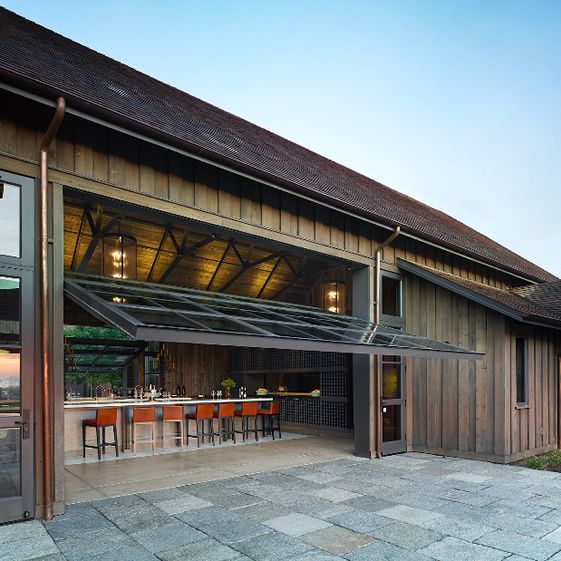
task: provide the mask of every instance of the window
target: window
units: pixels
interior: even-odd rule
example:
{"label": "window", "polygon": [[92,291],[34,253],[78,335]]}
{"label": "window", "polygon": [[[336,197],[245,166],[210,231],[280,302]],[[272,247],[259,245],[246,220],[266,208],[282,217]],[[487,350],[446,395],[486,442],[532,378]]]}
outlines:
{"label": "window", "polygon": [[381,281],[381,313],[384,315],[400,317],[402,316],[401,287],[401,279],[383,273]]}
{"label": "window", "polygon": [[516,340],[516,401],[520,404],[525,404],[527,401],[527,375],[526,352],[526,339],[519,336]]}
{"label": "window", "polygon": [[21,242],[20,203],[20,187],[18,186],[5,183],[0,180],[0,232],[2,232],[0,239],[0,255],[15,257],[21,257],[21,252],[20,246]]}

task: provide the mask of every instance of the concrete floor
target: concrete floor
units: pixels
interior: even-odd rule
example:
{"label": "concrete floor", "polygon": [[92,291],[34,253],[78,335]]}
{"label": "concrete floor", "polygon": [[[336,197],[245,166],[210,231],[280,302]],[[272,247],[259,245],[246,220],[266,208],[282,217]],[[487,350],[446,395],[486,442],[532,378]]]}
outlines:
{"label": "concrete floor", "polygon": [[[368,461],[349,455],[347,439],[339,439],[339,458],[321,458],[321,437],[287,440],[286,445],[272,444],[270,450],[285,451],[284,462],[290,462],[292,452],[310,461],[298,467],[273,467],[268,461],[277,461],[277,454],[263,453],[262,471],[195,484],[70,505],[66,514],[46,524],[34,521],[0,527],[0,560],[13,561],[305,561],[380,561],[503,561],[561,561],[561,474],[535,471],[524,468],[413,453]],[[201,451],[200,456],[217,462],[219,454]],[[238,458],[228,469],[246,470]],[[256,451],[267,450],[268,443],[254,446]],[[225,469],[213,462],[211,469]]]}
{"label": "concrete floor", "polygon": [[150,451],[140,451],[136,456],[128,451],[117,460],[109,448],[103,462],[98,462],[96,452],[89,449],[87,459],[72,458],[66,466],[65,481],[65,497],[68,504],[216,480],[263,471],[298,466],[310,463],[345,457],[352,457],[353,451],[352,434],[329,431],[321,431],[299,426],[293,426],[288,430],[284,430],[282,439],[260,438],[259,444],[249,439],[245,445],[241,442],[219,446],[206,445],[198,450],[194,441],[180,452],[169,449],[163,450],[157,455],[152,455]]}

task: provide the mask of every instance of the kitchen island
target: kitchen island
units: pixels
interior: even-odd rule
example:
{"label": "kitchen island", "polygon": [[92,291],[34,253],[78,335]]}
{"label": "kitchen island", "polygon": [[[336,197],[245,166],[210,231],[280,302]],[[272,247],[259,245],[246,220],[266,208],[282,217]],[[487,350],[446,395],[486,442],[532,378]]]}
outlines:
{"label": "kitchen island", "polygon": [[[82,443],[82,421],[88,419],[94,419],[96,415],[96,410],[103,408],[119,408],[117,423],[120,436],[120,447],[123,452],[129,447],[129,426],[133,407],[155,407],[158,421],[161,420],[162,407],[169,405],[182,405],[186,413],[193,411],[198,404],[206,404],[211,403],[217,406],[221,403],[236,403],[236,408],[241,407],[243,402],[255,402],[264,403],[272,401],[272,397],[266,397],[226,399],[216,399],[181,397],[172,397],[170,398],[141,399],[127,398],[76,398],[65,401],[64,408],[64,422],[65,456],[75,456],[81,453]],[[157,423],[157,437],[161,439],[161,421]]]}

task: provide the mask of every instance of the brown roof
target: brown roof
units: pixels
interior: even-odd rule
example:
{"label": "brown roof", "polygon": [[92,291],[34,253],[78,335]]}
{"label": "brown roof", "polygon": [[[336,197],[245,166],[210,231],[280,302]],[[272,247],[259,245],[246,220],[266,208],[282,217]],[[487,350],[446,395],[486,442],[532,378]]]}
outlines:
{"label": "brown roof", "polygon": [[[527,286],[504,290],[425,266],[398,258],[398,266],[404,270],[468,298],[523,322],[544,324],[561,328],[561,281]],[[548,291],[547,287],[552,287]]]}
{"label": "brown roof", "polygon": [[52,98],[62,94],[70,106],[164,141],[261,178],[306,194],[391,226],[400,225],[404,231],[429,240],[534,280],[553,281],[556,277],[460,222],[441,212],[253,124],[148,76],[0,7],[0,79]]}

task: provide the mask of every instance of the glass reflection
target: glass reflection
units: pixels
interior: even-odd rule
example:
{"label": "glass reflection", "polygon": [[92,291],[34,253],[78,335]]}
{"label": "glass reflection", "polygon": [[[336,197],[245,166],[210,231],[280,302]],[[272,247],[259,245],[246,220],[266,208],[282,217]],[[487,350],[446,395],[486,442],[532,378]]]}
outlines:
{"label": "glass reflection", "polygon": [[21,299],[20,292],[20,280],[15,278],[0,276],[0,344],[7,345],[15,344],[16,345],[20,344],[20,303]]}
{"label": "glass reflection", "polygon": [[388,405],[383,407],[383,442],[389,442],[401,440],[401,405]]}
{"label": "glass reflection", "polygon": [[20,257],[21,252],[20,245],[21,232],[20,207],[20,187],[3,183],[0,180],[0,231],[2,234],[0,237],[0,254],[13,257]]}
{"label": "glass reflection", "polygon": [[5,414],[17,414],[20,410],[20,350],[0,349],[0,415]]}
{"label": "glass reflection", "polygon": [[0,429],[0,498],[13,497],[21,496],[21,442],[20,429],[11,429]]}
{"label": "glass reflection", "polygon": [[383,399],[397,399],[401,398],[401,364],[398,362],[384,362],[382,366],[382,379]]}

